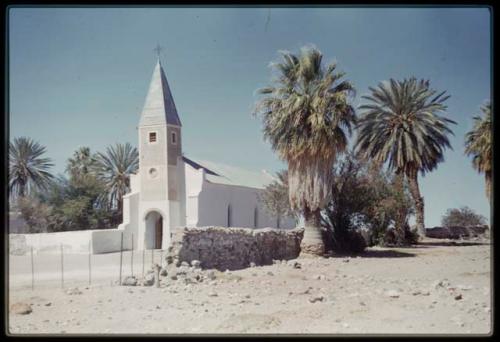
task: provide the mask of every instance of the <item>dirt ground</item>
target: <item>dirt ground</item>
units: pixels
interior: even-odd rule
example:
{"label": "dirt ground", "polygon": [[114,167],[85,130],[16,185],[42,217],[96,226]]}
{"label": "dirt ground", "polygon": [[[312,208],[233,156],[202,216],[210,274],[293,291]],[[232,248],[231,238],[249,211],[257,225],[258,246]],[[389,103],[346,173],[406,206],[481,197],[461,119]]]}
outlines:
{"label": "dirt ground", "polygon": [[[93,256],[93,285],[88,285],[88,267],[85,256],[72,256],[64,261],[72,265],[65,274],[64,290],[61,287],[57,256],[35,256],[37,270],[35,290],[31,290],[31,265],[27,262],[29,256],[10,256],[10,273],[9,304],[21,302],[31,305],[32,312],[24,315],[9,313],[9,334],[289,334],[489,334],[492,329],[490,244],[429,239],[420,245],[410,248],[370,248],[360,257],[301,258],[287,262],[229,272],[215,272],[215,279],[190,284],[164,277],[160,288],[140,286],[116,286],[118,254]],[[141,273],[141,259],[137,256],[134,265],[134,274]],[[77,286],[82,294],[68,294],[68,289]],[[123,276],[131,272],[129,263]],[[295,262],[300,263],[300,268],[293,267]]]}

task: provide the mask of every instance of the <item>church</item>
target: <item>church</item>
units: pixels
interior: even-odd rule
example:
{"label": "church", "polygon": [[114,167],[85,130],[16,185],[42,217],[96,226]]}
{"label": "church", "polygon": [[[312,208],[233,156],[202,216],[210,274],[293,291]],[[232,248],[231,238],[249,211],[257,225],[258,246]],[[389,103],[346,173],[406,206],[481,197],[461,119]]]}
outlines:
{"label": "church", "polygon": [[[123,197],[123,223],[117,228],[126,236],[128,248],[139,249],[166,249],[169,245],[172,233],[176,229],[186,227],[201,227],[208,226],[257,228],[270,227],[288,229],[296,227],[294,219],[287,217],[280,218],[270,215],[259,200],[259,195],[267,185],[275,179],[265,171],[255,172],[207,161],[196,161],[183,155],[182,148],[182,124],[159,57],[151,80],[143,109],[139,120],[138,133],[139,171],[130,177],[131,191]],[[104,238],[103,234],[96,232],[92,239]]]}

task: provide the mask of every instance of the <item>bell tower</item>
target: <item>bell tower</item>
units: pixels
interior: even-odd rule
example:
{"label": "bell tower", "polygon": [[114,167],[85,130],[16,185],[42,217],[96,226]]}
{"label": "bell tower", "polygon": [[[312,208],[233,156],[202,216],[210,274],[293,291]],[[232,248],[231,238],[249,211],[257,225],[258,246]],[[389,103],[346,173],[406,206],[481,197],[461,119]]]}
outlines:
{"label": "bell tower", "polygon": [[[138,129],[139,147],[139,163],[140,185],[139,208],[139,233],[138,240],[139,248],[159,248],[165,249],[169,246],[171,232],[177,227],[185,225],[185,186],[184,163],[182,159],[182,143],[181,124],[173,98],[161,63],[158,57],[149,88],[144,107],[142,111]],[[154,217],[155,222],[148,222]],[[158,232],[160,225],[162,231]]]}

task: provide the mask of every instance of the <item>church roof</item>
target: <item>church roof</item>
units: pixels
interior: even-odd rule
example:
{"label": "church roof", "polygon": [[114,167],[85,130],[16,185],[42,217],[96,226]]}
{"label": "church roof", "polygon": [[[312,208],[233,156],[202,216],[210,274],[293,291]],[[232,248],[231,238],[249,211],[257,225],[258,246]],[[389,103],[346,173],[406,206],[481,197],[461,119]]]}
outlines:
{"label": "church roof", "polygon": [[147,125],[168,124],[181,126],[181,124],[171,92],[163,69],[159,59],[158,60],[154,70],[145,103],[142,111],[139,125],[143,126]]}
{"label": "church roof", "polygon": [[237,167],[204,160],[194,161],[191,159],[183,157],[184,161],[196,169],[203,168],[206,172],[206,180],[212,183],[231,185],[262,189],[275,180],[275,178],[265,170],[260,171],[252,171]]}

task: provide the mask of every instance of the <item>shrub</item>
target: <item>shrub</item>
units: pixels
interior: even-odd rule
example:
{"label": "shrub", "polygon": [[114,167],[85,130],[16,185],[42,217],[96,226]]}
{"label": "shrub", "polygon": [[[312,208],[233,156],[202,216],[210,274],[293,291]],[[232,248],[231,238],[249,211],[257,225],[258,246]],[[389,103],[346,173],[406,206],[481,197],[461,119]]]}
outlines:
{"label": "shrub", "polygon": [[445,215],[444,214],[441,221],[441,225],[445,227],[456,226],[469,226],[486,225],[486,218],[483,216],[474,212],[471,208],[465,206],[459,209],[448,209]]}

